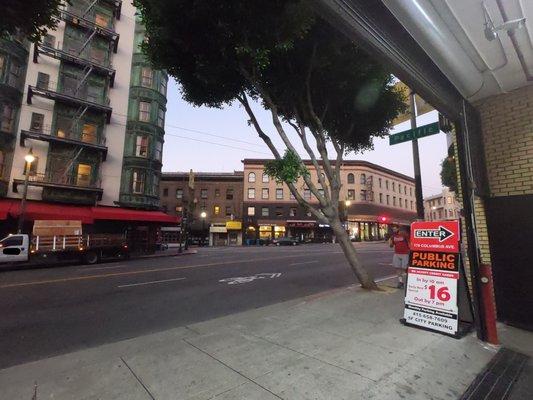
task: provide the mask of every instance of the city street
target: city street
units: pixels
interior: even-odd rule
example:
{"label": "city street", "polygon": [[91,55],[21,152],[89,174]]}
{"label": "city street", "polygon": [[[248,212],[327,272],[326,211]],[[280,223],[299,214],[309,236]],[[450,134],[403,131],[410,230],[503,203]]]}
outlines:
{"label": "city street", "polygon": [[[86,266],[78,265],[54,268],[26,269],[0,272],[0,302],[1,306],[0,333],[3,339],[0,351],[0,369],[26,362],[185,325],[272,304],[353,284],[355,280],[339,246],[335,244],[311,244],[291,247],[273,247],[201,248],[196,255],[142,259]],[[391,264],[391,251],[385,243],[357,243],[361,259],[378,279],[395,274]]]}

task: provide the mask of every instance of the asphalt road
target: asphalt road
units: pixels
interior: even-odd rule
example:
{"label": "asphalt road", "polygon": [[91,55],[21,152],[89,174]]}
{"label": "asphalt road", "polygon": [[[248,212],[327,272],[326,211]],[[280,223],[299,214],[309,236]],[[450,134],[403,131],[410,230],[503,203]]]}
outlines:
{"label": "asphalt road", "polygon": [[[288,247],[203,248],[195,255],[122,261],[90,266],[75,266],[7,271],[0,271],[0,369],[27,362],[210,319],[349,285],[356,282],[338,244],[317,244]],[[383,244],[357,244],[361,259],[378,279],[394,274],[391,263],[392,252]],[[246,279],[230,280],[237,277]]]}

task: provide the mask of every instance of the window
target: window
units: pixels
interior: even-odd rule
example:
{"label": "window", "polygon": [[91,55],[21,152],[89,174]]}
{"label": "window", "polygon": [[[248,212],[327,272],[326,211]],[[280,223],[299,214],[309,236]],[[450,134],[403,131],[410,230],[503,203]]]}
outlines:
{"label": "window", "polygon": [[252,183],[256,182],[256,174],[254,172],[250,172],[248,175],[248,182]]}
{"label": "window", "polygon": [[47,90],[49,86],[49,82],[50,76],[47,74],[40,72],[38,72],[37,81],[37,85],[36,83],[37,88]]}
{"label": "window", "polygon": [[398,184],[398,193],[402,194],[401,193],[401,184]]}
{"label": "window", "polygon": [[159,92],[164,96],[166,96],[167,88],[167,82],[166,78],[162,76],[160,81]]}
{"label": "window", "polygon": [[14,128],[15,110],[11,105],[5,104],[3,106],[0,124],[0,130],[4,131],[5,132],[12,132]]}
{"label": "window", "polygon": [[144,191],[144,185],[145,177],[144,172],[138,170],[134,170],[132,176],[133,174],[132,181],[132,192],[135,194],[142,194]]}
{"label": "window", "polygon": [[155,146],[155,151],[154,158],[159,161],[163,160],[162,159],[162,144],[160,141],[156,141]]}
{"label": "window", "polygon": [[275,213],[276,211],[276,217],[283,217],[283,208],[281,207],[276,207]]}
{"label": "window", "polygon": [[311,193],[310,189],[304,189],[304,199],[306,200],[310,200],[311,198]]}
{"label": "window", "polygon": [[208,197],[208,189],[201,189],[201,199],[207,199]]}
{"label": "window", "polygon": [[183,197],[183,189],[179,188],[177,189],[176,190],[176,199],[182,199]]}
{"label": "window", "polygon": [[381,192],[379,195],[379,201],[382,205],[383,201],[383,195]]}
{"label": "window", "polygon": [[46,34],[43,39],[43,44],[46,46],[53,48],[55,47],[55,38],[53,35],[47,34]]}
{"label": "window", "polygon": [[164,128],[165,115],[165,111],[161,108],[159,108],[158,112],[158,116],[157,125],[162,128]]}
{"label": "window", "polygon": [[103,49],[93,47],[90,51],[91,51],[90,55],[91,61],[95,62],[98,64],[105,65],[106,63],[107,55],[107,51]]}
{"label": "window", "polygon": [[399,198],[399,206],[402,207],[403,207],[403,199],[401,198]]}
{"label": "window", "polygon": [[214,207],[214,215],[219,215],[220,213],[220,206],[216,205]]}
{"label": "window", "polygon": [[262,182],[264,183],[268,183],[269,181],[269,176],[265,173],[263,173],[262,176]]}
{"label": "window", "polygon": [[283,200],[283,189],[281,188],[277,188],[276,191],[276,199],[281,200]]}
{"label": "window", "polygon": [[361,174],[360,181],[360,183],[364,185],[365,183],[366,185],[366,176],[363,172],[363,174]]}
{"label": "window", "polygon": [[268,199],[269,197],[269,189],[267,188],[263,188],[262,190],[262,194],[261,198],[264,199]]}
{"label": "window", "polygon": [[139,103],[139,121],[145,122],[149,122],[150,120],[151,107],[151,103],[142,101],[140,102]]}
{"label": "window", "polygon": [[168,197],[168,188],[164,188],[163,191],[163,197]]}
{"label": "window", "polygon": [[395,182],[392,182],[392,190],[395,191]]}
{"label": "window", "polygon": [[289,211],[289,216],[291,217],[295,217],[296,215],[297,209],[295,207],[291,207]]}
{"label": "window", "polygon": [[267,207],[262,207],[261,210],[261,214],[263,217],[268,216],[269,216],[269,208]]}
{"label": "window", "polygon": [[385,183],[386,183],[386,188],[388,191],[389,187],[389,182],[387,179]]}
{"label": "window", "polygon": [[155,196],[157,196],[159,193],[159,177],[156,175],[154,175],[152,181],[152,190],[151,194]]}
{"label": "window", "polygon": [[111,20],[109,16],[102,13],[98,13],[98,11],[95,15],[95,24],[101,27],[107,28],[108,27],[109,27]]}
{"label": "window", "polygon": [[350,184],[354,184],[355,182],[355,178],[353,173],[349,173],[347,177],[347,183]]}
{"label": "window", "polygon": [[81,139],[83,142],[90,143],[96,143],[97,141],[97,125],[88,123],[84,123],[82,128],[82,132]]}
{"label": "window", "polygon": [[153,83],[153,73],[152,69],[147,67],[143,67],[141,70],[141,86],[151,88]]}
{"label": "window", "polygon": [[353,189],[349,189],[348,192],[347,196],[348,200],[355,200],[355,190]]}
{"label": "window", "polygon": [[393,206],[396,206],[396,196],[393,196]]}
{"label": "window", "polygon": [[250,205],[247,209],[247,215],[250,216],[254,216],[255,214],[255,207],[251,206]]}
{"label": "window", "polygon": [[412,196],[412,187],[409,188],[410,196]]}
{"label": "window", "polygon": [[386,195],[386,204],[389,205],[390,203],[390,196],[388,195]]}
{"label": "window", "polygon": [[248,188],[248,199],[255,199],[255,188]]}
{"label": "window", "polygon": [[44,119],[44,115],[39,113],[32,113],[30,130],[38,132],[42,132],[43,130]]}
{"label": "window", "polygon": [[[29,171],[29,175],[32,176],[36,175],[37,174],[38,158],[39,157],[35,157],[35,160],[31,163]],[[27,171],[28,164],[25,160],[24,162],[23,175],[26,175]]]}
{"label": "window", "polygon": [[379,187],[380,188],[382,188],[382,178],[380,178],[378,179]]}
{"label": "window", "polygon": [[414,210],[413,203],[413,201],[410,201],[411,206],[411,210]]}
{"label": "window", "polygon": [[21,78],[22,67],[13,61],[12,61],[9,72],[8,84],[11,86],[16,86],[20,84]]}
{"label": "window", "polygon": [[21,236],[14,236],[12,237],[8,237],[1,241],[2,247],[17,246],[22,246],[23,244],[23,237]]}
{"label": "window", "polygon": [[147,157],[148,155],[148,137],[144,136],[137,136],[136,138],[136,142],[135,155],[138,157]]}
{"label": "window", "polygon": [[367,191],[365,190],[361,190],[360,195],[360,200],[362,201],[366,201],[367,199]]}
{"label": "window", "polygon": [[404,185],[404,194],[407,195],[407,186]]}
{"label": "window", "polygon": [[103,88],[99,86],[93,86],[89,85],[91,86],[87,86],[87,92],[86,99],[93,102],[97,103],[101,103],[101,101],[103,93]]}
{"label": "window", "polygon": [[450,196],[448,197],[447,198],[447,202],[448,204],[452,204],[452,197]]}
{"label": "window", "polygon": [[231,217],[233,213],[232,212],[232,207],[230,206],[226,206],[225,211],[225,216],[227,217]]}
{"label": "window", "polygon": [[228,188],[226,191],[226,200],[233,200],[234,196],[234,189],[232,188]]}

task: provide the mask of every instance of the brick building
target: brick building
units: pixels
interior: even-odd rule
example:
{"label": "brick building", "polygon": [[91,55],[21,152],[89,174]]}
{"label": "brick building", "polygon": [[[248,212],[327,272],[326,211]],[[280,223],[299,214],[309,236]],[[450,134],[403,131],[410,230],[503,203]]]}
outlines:
{"label": "brick building", "polygon": [[[190,173],[182,172],[175,173],[163,173],[160,188],[162,206],[164,211],[171,215],[182,216],[188,216],[188,226],[191,236],[194,241],[198,240],[201,244],[209,243],[216,246],[229,245],[242,245],[242,213],[243,191],[243,172],[228,173],[206,172],[194,173],[194,189],[189,188]],[[175,242],[179,240],[179,235],[168,232],[176,232],[176,230],[163,229],[165,241]]]}
{"label": "brick building", "polygon": [[456,198],[455,193],[447,188],[444,188],[440,194],[427,197],[424,200],[424,210],[425,220],[429,221],[438,220],[449,220],[458,219],[460,216],[460,205]]}
{"label": "brick building", "polygon": [[[340,194],[341,203],[340,207],[344,210],[346,227],[353,240],[374,240],[383,239],[388,229],[388,224],[395,223],[407,225],[416,218],[415,190],[413,178],[365,161],[345,160],[342,165],[341,170],[342,187]],[[246,159],[242,161],[244,166],[244,200],[243,204],[245,239],[272,239],[284,236],[289,236],[311,241],[331,241],[333,234],[329,227],[320,224],[298,204],[286,185],[276,183],[263,173],[265,159]],[[301,178],[297,183],[303,197],[313,203],[313,196],[307,188]],[[318,178],[315,171],[310,167],[311,178],[318,187]],[[307,160],[306,165],[312,165]],[[385,221],[380,221],[382,216]]]}

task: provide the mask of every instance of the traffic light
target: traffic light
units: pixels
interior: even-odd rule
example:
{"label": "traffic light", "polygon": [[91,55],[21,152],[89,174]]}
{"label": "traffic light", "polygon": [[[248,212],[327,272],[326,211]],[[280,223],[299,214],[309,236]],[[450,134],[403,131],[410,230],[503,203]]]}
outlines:
{"label": "traffic light", "polygon": [[385,224],[389,222],[389,218],[385,216],[379,216],[378,218],[378,222],[382,224]]}

